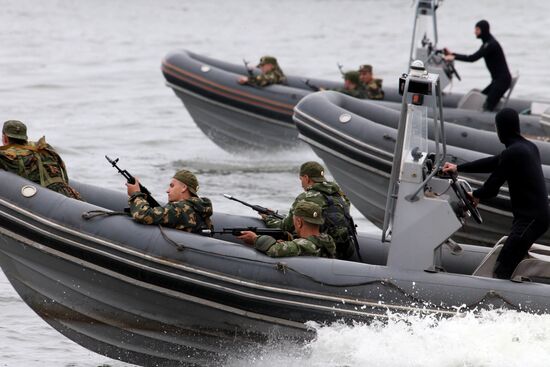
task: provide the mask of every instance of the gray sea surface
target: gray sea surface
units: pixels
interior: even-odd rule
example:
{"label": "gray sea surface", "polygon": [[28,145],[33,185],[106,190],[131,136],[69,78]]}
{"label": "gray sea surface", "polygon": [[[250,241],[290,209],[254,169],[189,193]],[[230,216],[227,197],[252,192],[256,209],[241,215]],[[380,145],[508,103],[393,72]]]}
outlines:
{"label": "gray sea surface", "polygon": [[[277,1],[151,0],[0,0],[0,120],[17,119],[27,122],[32,141],[43,135],[63,155],[71,178],[107,188],[124,190],[124,181],[105,161],[104,154],[120,158],[120,164],[140,178],[156,197],[164,199],[166,184],[175,170],[185,167],[198,173],[202,195],[212,198],[216,211],[254,215],[250,210],[221,197],[223,192],[284,211],[301,190],[297,175],[300,163],[317,158],[308,148],[298,151],[231,155],[218,148],[198,129],[180,101],[165,84],[160,69],[161,59],[170,51],[184,49],[239,64],[243,58],[254,60],[265,54],[276,55],[285,73],[338,80],[337,61],[349,70],[369,62],[386,85],[392,85],[406,69],[410,47],[414,6],[411,0],[281,0]],[[547,366],[550,359],[550,318],[543,316],[489,313],[435,324],[417,318],[399,319],[386,325],[318,326],[319,338],[308,346],[268,346],[262,355],[244,356],[234,366],[367,366]],[[512,72],[521,75],[513,96],[550,100],[548,60],[550,45],[550,1],[446,0],[438,11],[439,44],[457,52],[472,53],[481,45],[473,34],[475,22],[484,18],[490,21],[494,34],[503,46]],[[86,350],[56,332],[26,306],[0,272],[0,366],[129,366]],[[489,84],[489,75],[482,60],[474,64],[456,63],[463,80],[454,84],[451,90],[462,92]],[[354,210],[361,231],[378,231]]]}

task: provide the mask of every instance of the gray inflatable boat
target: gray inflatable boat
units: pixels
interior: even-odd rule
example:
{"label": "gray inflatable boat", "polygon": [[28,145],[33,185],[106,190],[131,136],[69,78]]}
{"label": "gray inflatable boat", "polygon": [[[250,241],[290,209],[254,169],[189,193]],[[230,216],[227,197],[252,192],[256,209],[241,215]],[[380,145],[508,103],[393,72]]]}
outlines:
{"label": "gray inflatable boat", "polygon": [[[359,240],[363,263],[314,257],[270,258],[240,243],[232,235],[205,236],[138,224],[127,216],[91,215],[91,211],[120,211],[126,204],[126,194],[72,182],[88,202],[70,199],[9,173],[0,171],[0,263],[4,273],[24,301],[42,318],[66,337],[91,350],[115,359],[146,366],[172,366],[223,365],[245,353],[252,353],[269,339],[278,338],[306,341],[315,336],[304,324],[310,320],[329,323],[336,320],[369,321],[374,317],[387,318],[387,312],[418,312],[452,317],[458,308],[505,307],[529,312],[546,313],[550,304],[550,285],[539,283],[518,283],[489,278],[483,269],[491,257],[489,248],[445,243],[434,252],[438,255],[429,259],[439,271],[431,272],[387,265],[390,246],[371,234],[359,234]],[[212,218],[217,228],[261,225],[258,219],[218,213]],[[532,257],[540,258],[548,250],[542,246]]]}
{"label": "gray inflatable boat", "polygon": [[[248,74],[244,65],[234,64],[199,55],[185,50],[168,54],[162,62],[162,71],[168,85],[181,100],[197,125],[212,141],[227,151],[234,152],[253,149],[266,150],[288,149],[298,147],[298,133],[292,120],[293,107],[304,97],[314,92],[306,83],[327,89],[341,88],[343,83],[332,81],[288,75],[286,85],[276,85],[260,88],[238,84],[237,79]],[[480,112],[483,97],[474,91],[466,95],[458,94],[445,95],[443,99],[447,121],[483,130],[494,131],[494,113]],[[521,122],[524,132],[536,136],[545,136],[549,134],[550,114],[541,116],[521,115]],[[399,110],[401,98],[398,92],[397,84],[386,83],[384,87],[385,95],[384,101],[374,101]],[[528,114],[534,102],[517,99],[508,99],[505,105]],[[259,69],[254,69],[252,73],[259,73]]]}
{"label": "gray inflatable boat", "polygon": [[[336,180],[353,203],[364,216],[378,226],[382,226],[385,210],[390,172],[392,165],[400,112],[369,101],[358,100],[335,92],[320,92],[303,99],[296,107],[294,119],[300,133],[300,138],[311,146],[316,153],[324,162]],[[490,245],[506,234],[511,226],[511,215],[508,190],[505,186],[496,198],[479,206],[484,220],[483,224],[468,223],[453,237],[459,240]],[[503,147],[495,133],[480,131],[472,128],[446,123],[447,156],[449,161],[461,163],[496,154],[502,151]],[[534,140],[540,151],[547,185],[550,190],[550,143]],[[479,187],[487,176],[479,174],[469,174],[464,176],[474,187]],[[550,241],[550,233],[547,233],[542,241],[546,243]],[[433,139],[433,128],[429,127],[428,136]],[[434,149],[433,141],[430,141],[429,148]]]}

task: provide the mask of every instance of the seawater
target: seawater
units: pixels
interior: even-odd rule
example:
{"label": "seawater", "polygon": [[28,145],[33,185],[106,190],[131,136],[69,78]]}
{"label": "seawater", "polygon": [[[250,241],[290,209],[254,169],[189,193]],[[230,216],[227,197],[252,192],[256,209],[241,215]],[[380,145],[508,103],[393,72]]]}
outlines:
{"label": "seawater", "polygon": [[[124,190],[123,181],[106,162],[103,155],[119,156],[121,165],[140,178],[158,198],[164,198],[166,184],[176,168],[186,167],[198,173],[202,194],[211,198],[217,211],[254,215],[250,210],[221,197],[222,192],[285,211],[300,190],[297,174],[300,163],[317,157],[308,149],[270,154],[255,152],[238,155],[226,154],[203,135],[172,91],[165,87],[159,64],[163,56],[172,50],[185,49],[238,64],[243,57],[253,62],[265,53],[277,56],[285,73],[338,80],[337,61],[349,70],[370,62],[386,85],[393,85],[407,66],[412,28],[413,2],[408,0],[333,0],[269,1],[97,0],[0,0],[0,120],[19,119],[28,123],[31,140],[44,135],[63,155],[71,178],[112,189]],[[388,323],[365,325],[310,325],[318,330],[318,339],[304,346],[277,344],[267,346],[262,354],[231,361],[232,366],[274,366],[282,363],[291,366],[547,366],[550,355],[550,317],[492,311],[437,321],[430,318],[391,316]],[[484,18],[491,22],[492,30],[504,49],[512,72],[521,74],[513,96],[548,100],[550,78],[547,63],[550,35],[546,28],[550,5],[548,1],[446,0],[438,11],[439,44],[457,52],[472,53],[481,45],[473,36],[474,23]],[[23,303],[4,276],[0,272],[0,366],[128,366],[83,349],[52,329]],[[473,64],[455,64],[464,81],[452,84],[452,91],[463,91],[487,85],[490,79],[482,60]],[[377,231],[354,210],[361,231]]]}

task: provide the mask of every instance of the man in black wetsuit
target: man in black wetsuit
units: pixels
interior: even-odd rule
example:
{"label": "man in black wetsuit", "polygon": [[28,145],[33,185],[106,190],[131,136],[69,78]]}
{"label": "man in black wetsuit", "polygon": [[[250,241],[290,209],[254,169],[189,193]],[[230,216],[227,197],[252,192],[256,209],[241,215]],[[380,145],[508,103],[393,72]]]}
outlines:
{"label": "man in black wetsuit", "polygon": [[548,230],[550,217],[548,207],[548,196],[541,165],[540,155],[537,146],[520,135],[519,118],[517,111],[506,108],[496,114],[496,121],[497,133],[500,140],[507,148],[497,155],[458,165],[446,163],[443,168],[443,172],[491,173],[481,188],[471,193],[475,206],[481,200],[488,199],[496,196],[501,186],[507,181],[509,190],[513,216],[513,222],[511,231],[498,257],[495,269],[495,277],[503,279],[509,279],[519,263],[524,257],[532,244]]}
{"label": "man in black wetsuit", "polygon": [[483,107],[485,111],[493,111],[499,102],[501,98],[510,87],[511,83],[511,75],[502,48],[499,43],[490,32],[490,28],[489,23],[485,20],[480,20],[475,27],[475,35],[483,41],[482,45],[478,51],[471,55],[456,54],[445,48],[445,60],[450,61],[454,60],[470,62],[474,62],[483,57],[492,79],[491,83],[481,92],[488,96]]}

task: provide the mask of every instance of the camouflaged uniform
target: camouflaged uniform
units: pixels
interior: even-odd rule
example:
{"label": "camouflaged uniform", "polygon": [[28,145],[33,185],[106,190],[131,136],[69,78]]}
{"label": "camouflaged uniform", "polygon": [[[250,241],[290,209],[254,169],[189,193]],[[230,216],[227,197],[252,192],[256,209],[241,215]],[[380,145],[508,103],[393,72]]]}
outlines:
{"label": "camouflaged uniform", "polygon": [[384,99],[384,93],[382,89],[382,79],[373,79],[367,84],[361,83],[361,87],[366,98],[370,99],[379,100]]}
{"label": "camouflaged uniform", "polygon": [[[346,212],[349,216],[349,207],[350,203],[348,199],[335,182],[318,182],[309,187],[297,197],[292,205],[288,214],[284,219],[278,219],[272,216],[267,216],[266,221],[266,226],[272,228],[278,228],[290,232],[294,232],[293,217],[294,209],[299,202],[304,201],[314,202],[322,208],[325,223],[321,228],[321,232],[326,232],[333,238],[336,245],[336,257],[340,259],[347,259],[354,254],[354,247],[350,237],[349,231],[347,225],[341,225],[335,226],[330,223],[336,222],[342,224],[347,223]],[[330,201],[333,205],[328,205]]]}
{"label": "camouflaged uniform", "polygon": [[49,144],[47,144],[43,136],[38,142],[28,142],[24,145],[15,144],[11,144],[0,147],[0,168],[13,173],[30,180],[42,186],[74,199],[82,200],[80,194],[68,184],[68,178],[65,165],[61,158]]}
{"label": "camouflaged uniform", "polygon": [[363,99],[367,98],[367,95],[363,87],[358,87],[354,89],[338,88],[333,90],[356,98]]}
{"label": "camouflaged uniform", "polygon": [[309,236],[306,238],[298,238],[291,241],[276,241],[273,237],[264,235],[257,237],[254,244],[255,248],[271,257],[311,256],[316,256],[334,258],[335,256],[336,246],[332,238],[327,233],[322,233],[317,236]]}
{"label": "camouflaged uniform", "polygon": [[286,82],[286,78],[281,70],[277,65],[272,71],[258,75],[253,77],[249,77],[247,83],[248,84],[260,87],[265,87],[274,84],[282,84]]}
{"label": "camouflaged uniform", "polygon": [[205,229],[212,229],[212,223],[210,218],[213,212],[211,201],[207,198],[192,197],[186,200],[171,202],[162,207],[151,207],[147,201],[144,194],[140,192],[134,192],[129,199],[130,212],[134,220],[140,223],[147,224],[157,224],[189,232],[198,233]]}
{"label": "camouflaged uniform", "polygon": [[344,74],[344,81],[348,81],[356,85],[356,87],[352,89],[345,88],[345,87],[334,89],[336,91],[356,98],[363,99],[367,97],[366,92],[361,83],[359,76],[359,72],[355,71],[349,71]]}

